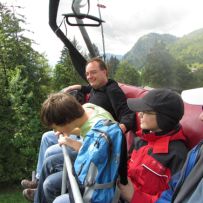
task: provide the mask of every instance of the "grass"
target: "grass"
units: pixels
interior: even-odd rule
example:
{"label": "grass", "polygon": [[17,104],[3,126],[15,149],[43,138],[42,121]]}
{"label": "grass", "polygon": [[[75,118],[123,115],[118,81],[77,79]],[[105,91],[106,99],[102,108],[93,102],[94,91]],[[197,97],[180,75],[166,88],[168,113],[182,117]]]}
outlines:
{"label": "grass", "polygon": [[22,194],[22,189],[20,187],[10,188],[4,187],[3,189],[1,186],[0,193],[0,203],[28,203],[28,201],[26,201]]}

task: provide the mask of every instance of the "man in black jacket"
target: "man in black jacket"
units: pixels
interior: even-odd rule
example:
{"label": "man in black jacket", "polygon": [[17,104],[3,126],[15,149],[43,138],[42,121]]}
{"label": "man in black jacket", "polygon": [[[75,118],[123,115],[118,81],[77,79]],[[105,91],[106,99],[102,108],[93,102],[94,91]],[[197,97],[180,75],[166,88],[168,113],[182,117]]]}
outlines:
{"label": "man in black jacket", "polygon": [[115,120],[118,121],[123,132],[124,133],[129,130],[134,130],[135,126],[134,113],[128,108],[125,95],[121,89],[116,81],[109,79],[108,78],[108,72],[106,64],[99,58],[94,58],[87,62],[86,69],[86,77],[89,83],[89,86],[75,85],[73,85],[63,89],[64,92],[69,92],[76,89],[81,91],[86,94],[90,92],[90,96],[88,102],[91,103],[95,104],[102,107],[111,113]]}

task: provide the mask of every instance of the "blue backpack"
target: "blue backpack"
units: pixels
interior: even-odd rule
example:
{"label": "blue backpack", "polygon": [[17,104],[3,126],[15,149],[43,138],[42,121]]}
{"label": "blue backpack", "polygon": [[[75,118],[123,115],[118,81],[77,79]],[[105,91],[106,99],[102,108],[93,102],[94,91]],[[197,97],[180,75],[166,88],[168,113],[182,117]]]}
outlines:
{"label": "blue backpack", "polygon": [[76,174],[80,188],[83,188],[83,199],[85,203],[89,202],[94,203],[102,203],[100,202],[109,203],[115,202],[117,197],[116,190],[116,181],[118,177],[118,170],[120,162],[121,149],[123,136],[122,132],[117,123],[107,120],[99,120],[94,126],[91,130],[87,133],[82,146],[80,150],[74,163],[75,174]]}

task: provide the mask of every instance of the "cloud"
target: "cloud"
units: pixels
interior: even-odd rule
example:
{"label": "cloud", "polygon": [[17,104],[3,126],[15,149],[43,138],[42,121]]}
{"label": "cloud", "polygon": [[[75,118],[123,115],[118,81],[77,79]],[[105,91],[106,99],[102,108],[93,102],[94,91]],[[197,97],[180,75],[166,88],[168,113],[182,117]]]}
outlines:
{"label": "cloud", "polygon": [[[107,39],[106,41],[111,44],[109,49],[113,51],[112,45],[117,47],[116,51],[121,53],[125,53],[132,48],[134,44],[138,39],[140,37],[151,32],[166,33],[172,34],[176,36],[181,36],[190,32],[196,29],[203,27],[202,18],[201,6],[201,1],[192,1],[188,0],[184,1],[181,0],[177,1],[173,0],[169,1],[157,0],[153,1],[145,0],[141,1],[141,2],[128,0],[129,3],[123,3],[121,7],[116,8],[113,16],[109,14],[106,15],[106,23],[104,27],[105,29],[105,35]],[[112,0],[111,6],[116,5],[116,2]]]}
{"label": "cloud", "polygon": [[[103,25],[106,49],[107,53],[124,54],[131,49],[137,40],[142,36],[151,32],[166,33],[180,37],[193,31],[196,29],[203,28],[203,23],[202,0],[172,0],[168,1],[160,0],[144,0],[140,1],[134,0],[100,0],[99,3],[103,4],[107,7],[100,10],[102,18],[105,22]],[[45,52],[51,64],[55,64],[59,58],[63,43],[56,36],[48,25],[48,16],[49,0],[0,0],[3,2],[19,4],[25,8],[23,12],[27,18],[28,28],[34,32],[34,34],[30,35],[39,44],[34,47],[41,52]],[[102,53],[102,44],[101,29],[100,27],[94,28],[89,28],[88,26],[87,30],[93,43],[97,45]],[[58,24],[61,22],[63,13],[71,13],[71,6],[72,0],[60,0]],[[75,36],[80,45],[85,49],[85,45],[78,28],[68,26],[68,37],[72,38]],[[99,1],[90,0],[90,14],[99,17],[98,8],[96,5]],[[64,26],[63,29],[65,33]]]}

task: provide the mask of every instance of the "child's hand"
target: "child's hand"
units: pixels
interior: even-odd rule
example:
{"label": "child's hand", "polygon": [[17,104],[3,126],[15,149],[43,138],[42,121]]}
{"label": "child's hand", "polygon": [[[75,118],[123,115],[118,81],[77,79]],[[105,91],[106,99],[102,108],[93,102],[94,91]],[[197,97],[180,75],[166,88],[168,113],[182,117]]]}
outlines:
{"label": "child's hand", "polygon": [[133,197],[134,192],[134,188],[132,183],[130,179],[128,177],[128,184],[126,185],[124,185],[120,183],[118,183],[118,186],[120,190],[121,194],[122,197],[129,202],[131,202],[131,201]]}
{"label": "child's hand", "polygon": [[123,124],[119,124],[119,126],[121,129],[123,133],[123,135],[126,131],[127,130],[125,125]]}
{"label": "child's hand", "polygon": [[65,137],[61,134],[60,135],[62,136],[59,136],[58,142],[60,146],[63,145],[68,145],[67,142],[67,138]]}
{"label": "child's hand", "polygon": [[62,134],[58,131],[54,131],[55,135],[59,138],[59,136]]}

